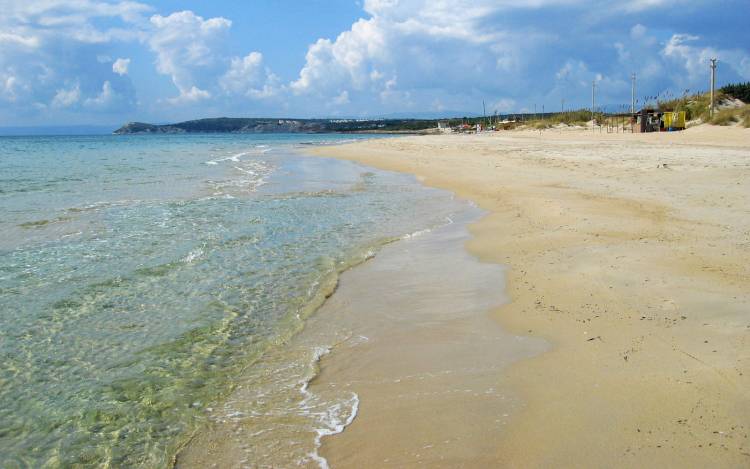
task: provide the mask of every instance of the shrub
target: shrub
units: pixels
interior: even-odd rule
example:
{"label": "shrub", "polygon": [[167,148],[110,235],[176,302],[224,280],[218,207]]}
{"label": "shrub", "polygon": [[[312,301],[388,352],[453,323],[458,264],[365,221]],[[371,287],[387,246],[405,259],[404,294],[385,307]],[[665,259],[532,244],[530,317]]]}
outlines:
{"label": "shrub", "polygon": [[720,91],[725,94],[733,98],[741,100],[746,103],[750,103],[750,81],[745,83],[730,84],[721,88]]}
{"label": "shrub", "polygon": [[734,108],[724,109],[717,112],[716,113],[711,121],[712,124],[717,125],[725,126],[740,122],[745,128],[750,128],[750,105],[746,105],[739,108]]}
{"label": "shrub", "polygon": [[744,121],[743,124],[745,128],[750,128],[750,105],[747,105],[740,111],[742,116],[744,117]]}
{"label": "shrub", "polygon": [[[686,115],[686,120],[693,120],[699,118],[704,121],[707,121],[709,117],[710,94],[705,93],[703,94],[697,94],[667,101],[659,101],[658,106],[659,110],[663,112],[681,111],[685,111]],[[717,93],[716,100],[718,102],[724,97],[722,93]]]}

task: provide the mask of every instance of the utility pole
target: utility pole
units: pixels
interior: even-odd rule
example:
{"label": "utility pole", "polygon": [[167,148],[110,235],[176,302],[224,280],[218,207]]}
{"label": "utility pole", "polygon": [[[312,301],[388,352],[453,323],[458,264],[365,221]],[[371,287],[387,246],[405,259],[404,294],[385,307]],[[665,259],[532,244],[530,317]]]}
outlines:
{"label": "utility pole", "polygon": [[564,109],[565,99],[563,99],[565,98],[561,99],[561,114],[564,113]]}
{"label": "utility pole", "polygon": [[631,114],[635,114],[635,104],[636,82],[636,74],[632,72],[631,77],[632,82],[631,91]]}
{"label": "utility pole", "polygon": [[595,110],[595,96],[596,80],[592,80],[592,102],[591,109],[592,129],[593,129],[594,116]]}
{"label": "utility pole", "polygon": [[710,92],[710,117],[713,117],[714,113],[715,105],[715,93],[716,75],[717,59],[715,58],[710,59],[711,76],[711,80],[710,85],[711,85]]}

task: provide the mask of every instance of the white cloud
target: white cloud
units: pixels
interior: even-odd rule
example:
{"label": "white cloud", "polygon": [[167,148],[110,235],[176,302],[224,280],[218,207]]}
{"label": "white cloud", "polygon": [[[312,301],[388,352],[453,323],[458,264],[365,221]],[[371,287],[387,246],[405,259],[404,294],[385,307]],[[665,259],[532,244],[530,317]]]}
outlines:
{"label": "white cloud", "polygon": [[75,86],[69,89],[58,89],[51,103],[52,107],[57,108],[66,108],[71,106],[77,103],[80,99],[81,94],[80,89],[80,85],[76,84]]}
{"label": "white cloud", "polygon": [[631,28],[630,33],[631,38],[636,40],[641,39],[645,37],[647,32],[647,28],[643,25],[641,24],[636,24]]}
{"label": "white cloud", "polygon": [[112,65],[112,71],[118,75],[123,76],[127,74],[129,66],[131,59],[127,58],[118,58]]}
{"label": "white cloud", "polygon": [[25,36],[18,34],[9,33],[5,32],[0,32],[0,44],[6,43],[4,44],[19,45],[28,48],[36,48],[40,46],[40,41],[38,37],[34,36]]}
{"label": "white cloud", "polygon": [[96,97],[92,98],[88,98],[84,103],[85,106],[93,108],[104,108],[112,104],[115,97],[115,94],[109,81],[105,81],[102,86],[102,90]]}
{"label": "white cloud", "polygon": [[663,47],[661,54],[673,63],[683,68],[687,80],[682,80],[683,83],[690,82],[707,81],[710,59],[717,58],[721,66],[729,67],[743,79],[750,79],[750,54],[740,49],[718,49],[714,47],[695,45],[700,41],[700,37],[688,34],[674,34]]}
{"label": "white cloud", "polygon": [[333,99],[333,104],[338,105],[338,106],[345,105],[350,103],[349,95],[348,91],[344,90],[337,96]]}
{"label": "white cloud", "polygon": [[182,91],[179,96],[172,98],[168,98],[167,101],[173,104],[180,104],[193,103],[211,98],[211,94],[209,91],[200,89],[193,85],[190,89]]}
{"label": "white cloud", "polygon": [[[347,86],[360,90],[372,87],[383,97],[392,95],[394,91],[393,77],[397,76],[399,63],[408,62],[417,67],[433,68],[435,62],[424,42],[438,43],[447,40],[469,40],[474,43],[488,40],[491,34],[480,30],[474,22],[487,8],[488,1],[473,2],[460,0],[449,2],[440,0],[431,2],[425,1],[399,2],[392,0],[367,0],[364,7],[372,18],[357,20],[348,31],[344,31],[333,41],[322,38],[308,48],[305,65],[300,72],[299,78],[291,83],[291,88],[296,94],[319,93],[339,93],[342,87]],[[383,77],[391,77],[385,83]]]}
{"label": "white cloud", "polygon": [[[0,2],[3,12],[0,24],[5,30],[0,36],[5,36],[5,40],[13,40],[29,47],[38,47],[43,44],[62,39],[90,43],[102,43],[117,40],[128,40],[142,37],[142,32],[138,26],[143,23],[143,14],[153,9],[148,5],[134,1],[124,1],[108,2],[93,0],[28,0],[26,1],[6,1]],[[102,19],[109,20],[109,25],[105,27],[100,25]]]}
{"label": "white cloud", "polygon": [[218,59],[221,55],[216,52],[224,35],[231,26],[231,21],[221,17],[205,19],[190,11],[180,11],[167,16],[154,15],[149,19],[154,29],[148,41],[150,48],[157,54],[156,65],[159,73],[169,75],[180,94],[175,102],[188,102],[207,98],[211,93],[201,88],[210,85],[209,81],[214,81],[218,75],[222,64]]}
{"label": "white cloud", "polygon": [[205,19],[190,11],[182,11],[166,16],[154,15],[150,20],[153,27],[152,34],[148,41],[149,46],[156,54],[156,64],[158,72],[169,76],[179,92],[179,96],[167,100],[173,104],[187,104],[212,98],[221,99],[241,97],[251,99],[267,99],[278,95],[283,89],[277,76],[263,64],[263,56],[259,51],[251,52],[243,57],[230,57],[224,52],[227,48],[225,40],[232,23],[228,19],[220,17]]}
{"label": "white cloud", "polygon": [[14,102],[18,99],[19,93],[22,89],[27,88],[20,82],[19,78],[11,74],[4,74],[0,73],[0,98],[1,98],[9,102]]}
{"label": "white cloud", "polygon": [[[522,49],[530,50],[549,39],[546,32],[527,29],[520,34],[489,20],[504,12],[540,7],[549,4],[562,4],[564,0],[555,1],[517,2],[489,0],[415,0],[407,2],[392,0],[366,0],[363,7],[370,17],[358,20],[334,39],[321,38],[308,47],[305,64],[289,87],[295,94],[321,98],[327,102],[335,102],[342,89],[354,90],[378,99],[380,103],[394,109],[403,109],[420,101],[433,102],[435,91],[448,92],[455,91],[454,101],[482,94],[501,87],[501,76],[506,84],[520,76],[526,61]],[[488,79],[471,80],[472,76]]]}
{"label": "white cloud", "polygon": [[[581,105],[590,99],[591,80],[599,78],[602,97],[607,103],[617,104],[621,99],[628,100],[630,73],[637,72],[648,87],[660,86],[657,79],[667,67],[657,39],[645,26],[649,18],[656,18],[673,5],[665,0],[605,1],[592,11],[583,0],[537,0],[526,2],[499,0],[365,0],[363,7],[368,16],[353,22],[352,26],[335,37],[319,39],[310,45],[298,76],[289,83],[289,89],[309,102],[336,103],[343,90],[355,91],[358,106],[367,99],[368,106],[402,111],[413,105],[424,107],[438,99],[447,109],[467,109],[466,103],[507,99],[522,107],[530,102],[556,101],[557,107],[563,98],[568,105]],[[737,55],[732,59],[737,71],[749,69],[750,60]],[[681,1],[681,8],[693,8],[698,0]],[[602,42],[602,31],[607,31],[613,43]],[[593,54],[603,58],[594,64],[587,58]],[[570,19],[561,24],[557,19],[561,14]]]}
{"label": "white cloud", "polygon": [[219,83],[224,92],[231,95],[243,96],[256,99],[267,98],[274,96],[281,91],[279,84],[279,79],[267,68],[263,66],[263,55],[258,52],[252,52],[242,58],[236,56],[231,59],[229,68],[220,78]]}
{"label": "white cloud", "polygon": [[618,4],[619,9],[624,10],[628,12],[640,12],[646,10],[655,9],[674,3],[667,0],[631,0],[626,2],[622,2]]}
{"label": "white cloud", "polygon": [[[22,114],[29,115],[44,111],[44,119],[51,119],[56,115],[53,110],[82,110],[79,105],[101,97],[102,79],[111,73],[109,50],[114,42],[138,43],[143,37],[148,21],[143,15],[152,9],[148,5],[134,1],[68,0],[28,0],[22,1],[0,0],[0,98],[15,104],[0,110],[0,118],[13,119],[14,115]],[[128,79],[110,82],[111,89],[119,89],[121,93],[135,93]],[[125,98],[117,102],[127,104],[133,101]]]}
{"label": "white cloud", "polygon": [[[663,0],[604,1],[593,10],[582,0],[362,0],[363,16],[339,34],[309,43],[303,66],[295,73],[287,70],[283,81],[267,66],[272,59],[251,47],[239,55],[228,41],[233,22],[223,17],[203,17],[191,11],[153,13],[153,7],[135,0],[0,0],[0,119],[12,119],[16,113],[46,110],[45,116],[54,115],[54,110],[112,112],[133,108],[137,102],[131,75],[143,73],[144,53],[153,53],[155,71],[175,86],[172,98],[158,97],[156,102],[187,106],[178,111],[186,115],[194,109],[265,110],[294,109],[294,113],[353,112],[375,114],[431,108],[481,112],[482,101],[504,113],[544,102],[588,103],[592,78],[599,76],[602,101],[617,102],[620,93],[629,101],[629,73],[638,73],[640,90],[672,86],[706,89],[709,56],[718,56],[721,79],[750,79],[750,53],[741,41],[733,50],[705,44],[690,21],[686,23],[689,34],[674,34],[658,18],[674,3]],[[155,114],[167,118],[173,107],[163,105]],[[692,8],[698,0],[686,0],[679,7]],[[141,64],[137,71],[129,68],[131,58]]]}

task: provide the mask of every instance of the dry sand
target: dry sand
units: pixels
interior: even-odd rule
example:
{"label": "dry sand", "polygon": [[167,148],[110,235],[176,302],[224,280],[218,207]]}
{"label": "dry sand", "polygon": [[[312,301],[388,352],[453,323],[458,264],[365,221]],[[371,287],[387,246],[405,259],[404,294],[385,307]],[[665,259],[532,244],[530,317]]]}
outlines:
{"label": "dry sand", "polygon": [[[444,464],[453,467],[750,467],[750,183],[750,130],[702,126],[680,133],[638,135],[556,131],[410,137],[369,141],[317,150],[320,155],[355,160],[374,167],[412,173],[429,185],[448,189],[490,212],[470,229],[474,237],[466,243],[469,251],[484,261],[506,264],[510,303],[491,313],[507,331],[545,339],[553,345],[550,351],[496,371],[495,381],[521,396],[526,405],[496,434],[493,429],[490,445],[467,445]],[[457,405],[452,415],[469,408],[489,422],[497,410],[468,396],[458,404],[448,399],[410,399],[410,412],[392,412],[396,392],[381,388],[370,399],[364,391],[358,418],[342,434],[324,439],[322,453],[336,467],[377,467],[385,465],[413,465],[407,461],[384,463],[396,440],[417,445],[424,417]],[[321,380],[334,382],[352,371],[336,364],[336,351],[322,361]]]}

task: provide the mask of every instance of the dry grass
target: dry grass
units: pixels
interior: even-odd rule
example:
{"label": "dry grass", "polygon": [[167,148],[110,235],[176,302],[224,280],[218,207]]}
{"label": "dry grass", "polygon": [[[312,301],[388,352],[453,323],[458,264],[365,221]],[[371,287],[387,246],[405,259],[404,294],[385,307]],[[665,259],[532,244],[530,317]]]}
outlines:
{"label": "dry grass", "polygon": [[746,128],[750,128],[750,105],[745,105],[741,107],[724,109],[717,112],[711,120],[710,123],[714,125],[726,126],[740,123]]}

